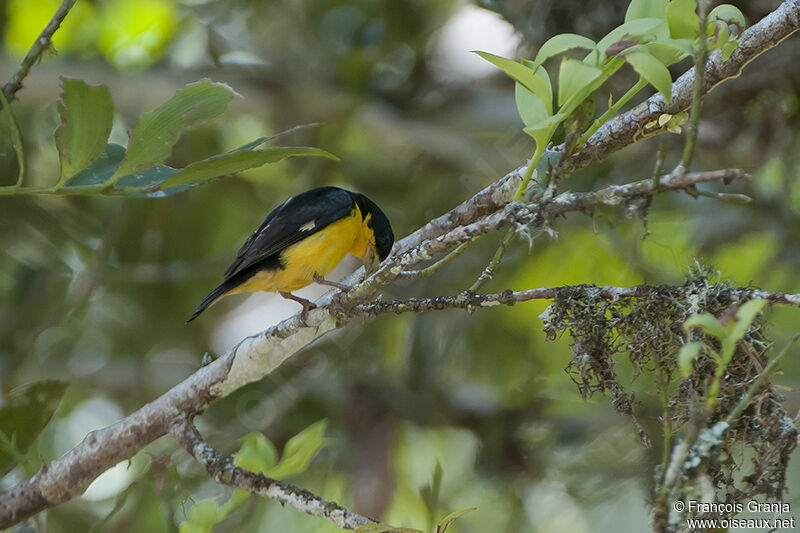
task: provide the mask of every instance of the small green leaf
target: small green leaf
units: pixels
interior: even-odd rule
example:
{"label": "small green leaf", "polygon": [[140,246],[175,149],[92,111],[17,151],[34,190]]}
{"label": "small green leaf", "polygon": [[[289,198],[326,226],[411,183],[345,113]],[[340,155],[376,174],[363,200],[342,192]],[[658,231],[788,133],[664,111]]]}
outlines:
{"label": "small green leaf", "polygon": [[693,40],[697,37],[699,29],[699,19],[696,13],[697,5],[696,0],[672,0],[667,7],[666,13],[671,37],[678,39],[689,39]]}
{"label": "small green leaf", "polygon": [[261,433],[257,432],[252,432],[245,436],[239,452],[237,452],[235,461],[236,465],[246,470],[256,473],[267,472],[275,466],[278,457],[278,453],[273,443]]}
{"label": "small green leaf", "polygon": [[143,114],[132,134],[124,161],[106,184],[111,185],[123,176],[143,172],[160,163],[169,156],[183,131],[187,128],[214,118],[223,112],[235,94],[231,88],[223,84],[213,83],[209,80],[201,80],[182,89],[171,99],[152,112]]}
{"label": "small green leaf", "polygon": [[728,338],[731,342],[736,342],[742,339],[759,312],[765,307],[767,301],[763,299],[757,299],[755,300],[750,300],[745,303],[738,309],[730,327]]}
{"label": "small green leaf", "polygon": [[309,426],[289,440],[284,448],[281,460],[267,475],[279,479],[305,472],[311,461],[318,451],[328,443],[327,439],[323,436],[327,426],[327,420],[321,420]]}
{"label": "small green leaf", "polygon": [[683,376],[688,377],[691,373],[693,361],[697,358],[703,346],[703,342],[691,342],[682,346],[677,357],[678,366]]}
{"label": "small green leaf", "polygon": [[65,185],[67,187],[100,186],[106,183],[118,168],[125,156],[125,147],[115,144],[108,144],[102,154],[89,166],[69,179]]}
{"label": "small green leaf", "polygon": [[542,100],[548,104],[546,106],[550,113],[552,111],[553,91],[550,77],[546,69],[541,66],[536,67],[532,61],[522,58],[520,61],[523,65],[532,70],[544,83],[545,92],[541,94]]}
{"label": "small green leaf", "polygon": [[94,162],[105,150],[112,126],[113,114],[113,105],[108,88],[104,85],[90,86],[81,80],[68,78],[61,76],[62,96],[58,103],[58,110],[61,122],[54,134],[55,142],[58,149],[61,171],[56,188],[60,188],[70,178]]}
{"label": "small green leaf", "polygon": [[477,510],[477,507],[470,507],[453,512],[447,515],[440,520],[437,524],[436,529],[436,533],[445,533],[449,527],[456,519],[465,514],[473,511]]}
{"label": "small green leaf", "polygon": [[626,12],[624,21],[626,22],[638,19],[649,18],[665,18],[668,0],[631,0]]}
{"label": "small green leaf", "polygon": [[729,41],[721,47],[721,58],[723,62],[728,61],[733,52],[738,48],[738,41]]}
{"label": "small green leaf", "polygon": [[523,131],[534,139],[537,144],[537,150],[543,150],[546,148],[559,124],[568,116],[566,113],[557,113],[543,121],[524,128]]}
{"label": "small green leaf", "polygon": [[21,132],[15,116],[6,97],[0,86],[0,102],[2,106],[0,113],[4,114],[7,118],[8,127],[11,135],[12,145],[16,155],[19,169],[16,185],[18,187],[22,185],[24,178],[24,153]]}
{"label": "small green leaf", "polygon": [[565,33],[556,35],[545,42],[539,49],[533,62],[534,66],[538,67],[547,59],[571,49],[580,48],[591,50],[595,47],[595,41],[581,35],[569,33]]}
{"label": "small green leaf", "polygon": [[727,335],[727,330],[719,321],[716,317],[709,313],[692,315],[685,321],[683,327],[685,331],[689,332],[692,328],[697,327],[701,328],[705,334],[711,335],[720,340],[724,339]]}
{"label": "small green leaf", "polygon": [[430,516],[435,514],[439,504],[440,496],[443,474],[443,470],[439,461],[437,459],[430,483],[420,488],[419,491],[420,496]]}
{"label": "small green leaf", "polygon": [[598,42],[596,47],[602,57],[605,57],[607,49],[613,44],[620,41],[633,40],[649,41],[667,38],[669,37],[669,30],[666,21],[662,18],[657,18],[651,17],[637,19],[626,22],[616,28],[610,32]]}
{"label": "small green leaf", "polygon": [[708,22],[714,22],[718,21],[726,24],[727,25],[735,25],[738,29],[738,36],[740,37],[746,27],[746,20],[742,12],[735,6],[728,4],[722,4],[712,9],[707,18]]}
{"label": "small green leaf", "polygon": [[552,113],[552,102],[547,100],[547,95],[552,93],[548,84],[531,69],[521,63],[485,52],[478,51],[474,51],[477,55],[493,64],[502,70],[513,79],[522,85],[540,98],[548,108],[548,113]]}
{"label": "small green leaf", "polygon": [[586,89],[590,88],[593,82],[599,78],[604,73],[601,69],[578,60],[568,58],[564,58],[561,63],[559,74],[558,87],[558,100],[559,106],[562,106],[575,95],[578,95]]}
{"label": "small green leaf", "polygon": [[[149,191],[157,189],[166,181],[177,174],[182,170],[163,165],[159,165],[151,168],[143,172],[128,175],[118,180],[112,189],[107,190],[109,193],[140,196],[142,191]],[[182,187],[181,190],[185,190],[189,187]],[[164,194],[152,196],[164,196]]]}
{"label": "small green leaf", "polygon": [[212,533],[213,527],[225,518],[224,514],[220,510],[215,499],[206,499],[196,503],[191,509],[186,521],[181,524],[179,528],[180,533]]}
{"label": "small green leaf", "polygon": [[729,41],[731,34],[728,26],[726,23],[717,21],[708,24],[707,28],[708,44],[708,48],[711,50],[720,48]]}
{"label": "small green leaf", "polygon": [[316,156],[339,160],[336,156],[322,149],[310,147],[281,147],[249,151],[240,149],[227,153],[214,156],[204,160],[193,163],[171,176],[160,185],[152,184],[149,189],[164,189],[186,185],[197,185],[221,176],[232,174],[248,169],[279,161],[289,157],[304,156]]}
{"label": "small green leaf", "polygon": [[538,123],[547,119],[549,115],[547,108],[540,98],[528,90],[520,84],[516,82],[515,87],[515,99],[518,112],[525,126]]}
{"label": "small green leaf", "polygon": [[[49,422],[60,402],[68,386],[68,382],[60,380],[44,380],[13,389],[0,409],[0,431],[5,437],[2,441],[6,443],[6,448],[0,443],[0,478],[17,464],[18,453],[25,453],[38,437],[40,433]],[[15,449],[11,450],[6,449],[12,442]]]}
{"label": "small green leaf", "polygon": [[657,89],[664,97],[668,103],[671,99],[672,81],[671,76],[667,68],[657,59],[648,53],[640,52],[625,54],[625,59],[634,69],[638,74]]}
{"label": "small green leaf", "polygon": [[660,40],[651,42],[644,45],[645,50],[666,66],[676,63],[687,57],[691,56],[694,52],[693,47],[693,41],[689,39],[669,39],[667,40]]}

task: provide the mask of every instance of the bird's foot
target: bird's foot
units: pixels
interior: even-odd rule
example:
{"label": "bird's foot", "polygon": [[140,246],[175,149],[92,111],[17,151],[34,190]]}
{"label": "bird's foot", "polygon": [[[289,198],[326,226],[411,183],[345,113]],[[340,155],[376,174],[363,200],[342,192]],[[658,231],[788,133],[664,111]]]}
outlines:
{"label": "bird's foot", "polygon": [[291,293],[292,292],[279,291],[280,296],[286,299],[295,301],[300,304],[303,308],[300,316],[302,323],[306,326],[308,326],[307,320],[309,311],[317,308],[316,304],[307,299],[297,296]]}
{"label": "bird's foot", "polygon": [[313,281],[319,284],[325,285],[337,288],[345,292],[349,291],[351,288],[350,286],[340,283],[328,280],[316,273],[313,276]]}

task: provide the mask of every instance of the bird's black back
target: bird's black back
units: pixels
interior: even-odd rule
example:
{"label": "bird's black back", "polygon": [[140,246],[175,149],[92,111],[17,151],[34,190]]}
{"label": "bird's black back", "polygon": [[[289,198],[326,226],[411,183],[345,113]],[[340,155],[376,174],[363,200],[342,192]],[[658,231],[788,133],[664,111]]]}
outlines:
{"label": "bird's black back", "polygon": [[[328,186],[310,190],[292,197],[269,213],[262,224],[247,240],[237,253],[236,257],[225,273],[225,279],[229,279],[257,264],[272,257],[272,263],[276,260],[275,256],[288,247],[323,229],[332,223],[349,215],[355,204],[348,191],[337,187]],[[301,228],[312,222],[314,227]]]}

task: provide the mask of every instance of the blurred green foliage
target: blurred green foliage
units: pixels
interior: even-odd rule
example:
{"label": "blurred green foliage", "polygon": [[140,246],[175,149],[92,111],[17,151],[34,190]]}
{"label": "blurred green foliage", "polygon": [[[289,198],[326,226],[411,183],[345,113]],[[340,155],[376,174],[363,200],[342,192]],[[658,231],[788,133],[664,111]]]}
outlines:
{"label": "blurred green foliage", "polygon": [[[135,2],[120,0],[104,0],[99,2],[78,2],[53,39],[53,44],[60,52],[72,52],[86,58],[99,53],[111,64],[123,70],[139,69],[150,66],[161,57],[178,24],[178,5],[174,0],[139,0]],[[43,0],[31,3],[24,0],[9,0],[6,4],[6,25],[4,35],[4,45],[11,57],[22,58],[60,5],[61,0]]]}
{"label": "blurred green foliage", "polygon": [[[26,180],[41,187],[58,181],[59,158],[51,138],[60,122],[56,105],[61,75],[108,85],[116,103],[110,142],[125,145],[141,113],[157,108],[188,83],[204,77],[225,81],[239,93],[222,120],[196,126],[183,135],[164,162],[175,169],[302,123],[322,122],[322,127],[294,132],[287,143],[325,148],[342,159],[305,158],[264,166],[167,199],[0,197],[0,390],[55,377],[71,383],[58,409],[27,456],[49,460],[71,448],[90,430],[115,422],[196,371],[205,351],[221,352],[244,335],[273,323],[287,308],[270,297],[224,301],[190,327],[182,324],[199,299],[218,279],[239,245],[267,212],[290,195],[318,185],[337,184],[366,193],[384,209],[401,237],[526,161],[534,144],[519,133],[513,83],[501,76],[444,73],[440,37],[447,22],[467,8],[453,0],[362,0],[158,2],[79,1],[54,42],[59,53],[37,64],[13,106],[26,144]],[[200,430],[221,453],[235,453],[243,435],[258,431],[280,448],[313,422],[327,418],[329,443],[293,481],[325,498],[390,523],[423,529],[454,510],[479,507],[455,521],[448,531],[641,531],[648,527],[647,491],[662,449],[643,449],[629,420],[599,396],[584,402],[563,370],[569,360],[568,339],[545,343],[538,317],[546,301],[500,309],[380,318],[326,337],[264,379],[213,405],[197,422]],[[557,222],[558,240],[539,237],[530,253],[526,242],[515,239],[487,291],[587,282],[600,284],[681,283],[694,257],[701,257],[737,283],[788,292],[800,292],[800,138],[798,41],[795,37],[751,64],[740,78],[722,85],[705,101],[695,168],[743,167],[755,178],[724,190],[748,194],[755,200],[745,207],[675,193],[656,197],[645,220],[636,212],[606,209]],[[223,503],[232,496],[165,437],[99,479],[85,496],[46,512],[47,531],[175,531],[200,500]],[[484,0],[479,5],[497,10],[524,38],[518,55],[527,57],[554,33],[573,32],[598,40],[622,20],[628,2],[559,2]],[[681,138],[659,135],[570,177],[561,187],[574,191],[650,177],[660,143],[664,144],[669,169],[680,159]],[[337,531],[336,527],[261,498],[247,498],[214,531]],[[497,237],[486,237],[434,277],[390,286],[385,297],[451,294],[471,285],[497,246]],[[6,1],[0,79],[6,79],[59,2]],[[643,424],[656,429],[660,410],[652,385],[640,380],[632,383]],[[19,170],[6,121],[0,123],[0,185],[13,184]],[[772,338],[781,345],[796,331],[798,309],[779,309],[770,313]],[[623,73],[597,96],[598,107],[621,94],[637,80]],[[800,386],[800,361],[788,356],[777,384]],[[790,466],[788,500],[799,509],[797,451]],[[435,510],[425,502],[438,462],[442,469]],[[755,3],[741,8],[751,23],[763,17],[770,7]],[[621,381],[631,383],[634,371],[622,357],[616,368]],[[19,466],[0,481],[4,489],[27,476]],[[797,392],[785,392],[788,411],[800,408]],[[686,61],[670,67],[673,76],[689,68]],[[460,54],[485,46],[466,43]]]}

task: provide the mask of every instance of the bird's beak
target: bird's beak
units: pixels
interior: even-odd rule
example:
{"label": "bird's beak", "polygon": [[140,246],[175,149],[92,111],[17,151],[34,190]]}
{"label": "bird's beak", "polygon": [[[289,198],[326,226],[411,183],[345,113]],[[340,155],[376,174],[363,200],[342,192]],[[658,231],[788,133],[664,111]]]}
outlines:
{"label": "bird's beak", "polygon": [[374,247],[369,246],[366,254],[364,258],[365,273],[367,276],[376,270],[380,263],[381,262],[377,253]]}

